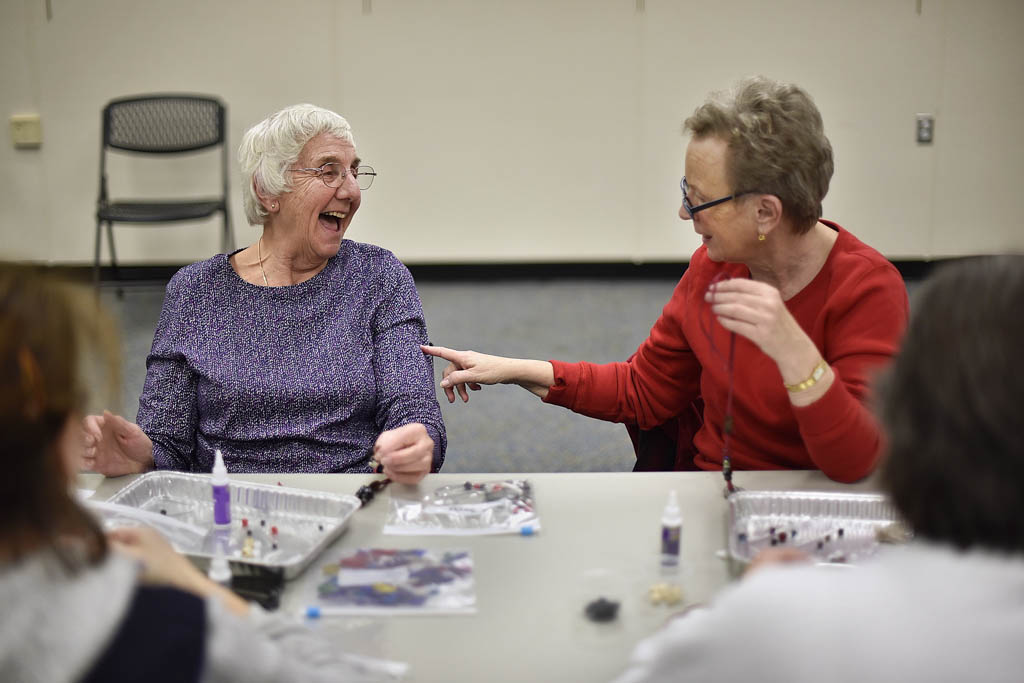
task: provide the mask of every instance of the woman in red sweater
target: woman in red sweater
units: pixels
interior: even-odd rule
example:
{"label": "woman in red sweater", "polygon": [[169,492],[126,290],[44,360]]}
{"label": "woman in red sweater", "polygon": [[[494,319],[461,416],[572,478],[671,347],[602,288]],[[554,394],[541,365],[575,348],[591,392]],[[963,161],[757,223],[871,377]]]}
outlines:
{"label": "woman in red sweater", "polygon": [[[732,93],[714,95],[686,120],[683,129],[692,136],[686,150],[680,219],[690,220],[703,241],[649,336],[628,361],[603,365],[505,358],[438,347],[424,347],[424,352],[450,360],[441,384],[450,402],[483,384],[516,383],[549,402],[592,417],[636,425],[642,430],[665,429],[676,444],[675,468],[797,469],[818,468],[834,480],[856,481],[873,471],[882,442],[879,427],[865,404],[871,375],[895,354],[908,316],[907,291],[899,273],[886,259],[837,224],[819,218],[833,169],[832,148],[823,131],[821,116],[810,97],[799,87],[756,77],[740,83]],[[725,424],[734,426],[727,439]]]}

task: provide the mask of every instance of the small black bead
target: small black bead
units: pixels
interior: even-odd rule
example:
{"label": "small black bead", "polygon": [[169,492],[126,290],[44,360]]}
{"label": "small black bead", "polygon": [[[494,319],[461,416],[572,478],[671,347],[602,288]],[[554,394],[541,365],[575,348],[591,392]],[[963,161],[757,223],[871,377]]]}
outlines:
{"label": "small black bead", "polygon": [[823,542],[819,541],[817,543],[817,549],[820,550],[823,548]]}
{"label": "small black bead", "polygon": [[778,540],[774,538],[772,538],[770,542],[771,546],[775,547],[778,543]]}
{"label": "small black bead", "polygon": [[619,607],[619,603],[601,597],[587,604],[585,608],[585,614],[591,621],[600,622],[610,621],[616,618]]}
{"label": "small black bead", "polygon": [[161,509],[160,512],[161,515],[167,515],[167,513],[166,509]]}
{"label": "small black bead", "polygon": [[842,538],[844,535],[844,530],[843,528],[839,528],[837,533],[838,537]]}

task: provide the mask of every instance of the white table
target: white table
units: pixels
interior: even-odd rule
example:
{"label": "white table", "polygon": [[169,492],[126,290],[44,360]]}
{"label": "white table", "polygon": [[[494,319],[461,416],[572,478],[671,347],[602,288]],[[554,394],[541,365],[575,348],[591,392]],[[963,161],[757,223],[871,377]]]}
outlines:
{"label": "white table", "polygon": [[[621,671],[635,643],[657,629],[676,608],[649,605],[646,592],[652,584],[670,579],[684,587],[686,605],[708,601],[732,579],[729,565],[717,553],[726,543],[727,507],[720,473],[430,474],[418,487],[423,494],[445,484],[523,477],[532,481],[542,530],[534,536],[439,537],[382,535],[381,530],[387,509],[387,491],[351,518],[348,530],[285,593],[282,609],[297,611],[306,600],[297,587],[326,560],[360,547],[427,548],[470,548],[474,557],[478,613],[472,616],[355,617],[323,619],[313,624],[347,651],[409,662],[411,681],[606,681]],[[877,484],[870,480],[851,486],[830,481],[817,471],[737,472],[735,484],[753,490],[877,491]],[[684,519],[681,569],[676,575],[662,576],[659,562],[661,514],[670,488],[677,490]],[[237,475],[238,479],[351,494],[373,478],[369,475]],[[584,619],[583,605],[604,594],[622,600],[619,617],[612,623],[597,624]],[[82,475],[81,486],[97,489],[95,498],[104,500],[134,478],[103,479],[95,475]]]}

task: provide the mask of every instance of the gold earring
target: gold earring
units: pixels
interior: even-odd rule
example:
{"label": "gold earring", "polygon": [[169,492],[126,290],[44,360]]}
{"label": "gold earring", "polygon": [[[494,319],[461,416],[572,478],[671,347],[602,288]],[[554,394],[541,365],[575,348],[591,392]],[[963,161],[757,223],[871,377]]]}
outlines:
{"label": "gold earring", "polygon": [[760,241],[762,242],[766,240],[766,235],[762,233],[759,233],[758,236],[758,241]]}

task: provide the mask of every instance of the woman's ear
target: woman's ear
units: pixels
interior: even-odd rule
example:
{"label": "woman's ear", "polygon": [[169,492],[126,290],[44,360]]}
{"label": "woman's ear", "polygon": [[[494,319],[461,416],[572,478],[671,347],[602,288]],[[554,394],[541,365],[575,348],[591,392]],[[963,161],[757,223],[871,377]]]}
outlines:
{"label": "woman's ear", "polygon": [[762,194],[757,197],[755,208],[758,227],[758,234],[767,236],[782,222],[783,214],[783,208],[780,199],[774,195],[766,194]]}
{"label": "woman's ear", "polygon": [[253,183],[253,189],[263,209],[269,214],[275,213],[280,209],[280,204],[277,198],[269,195],[261,188],[258,182],[254,178]]}

